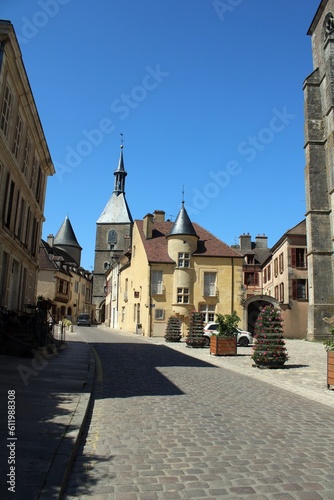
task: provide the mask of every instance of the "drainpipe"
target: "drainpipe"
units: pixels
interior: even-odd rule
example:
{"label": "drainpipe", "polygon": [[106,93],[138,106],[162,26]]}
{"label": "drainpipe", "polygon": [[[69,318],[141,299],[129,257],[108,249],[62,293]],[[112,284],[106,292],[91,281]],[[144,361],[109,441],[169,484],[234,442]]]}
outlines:
{"label": "drainpipe", "polygon": [[152,310],[151,303],[152,299],[151,294],[151,264],[149,261],[148,266],[149,264],[148,289],[148,302],[149,300],[148,309],[148,319],[149,337],[152,337]]}
{"label": "drainpipe", "polygon": [[234,266],[234,260],[232,256],[231,259],[232,268],[231,275],[231,314],[233,314],[234,310],[234,273],[235,275]]}

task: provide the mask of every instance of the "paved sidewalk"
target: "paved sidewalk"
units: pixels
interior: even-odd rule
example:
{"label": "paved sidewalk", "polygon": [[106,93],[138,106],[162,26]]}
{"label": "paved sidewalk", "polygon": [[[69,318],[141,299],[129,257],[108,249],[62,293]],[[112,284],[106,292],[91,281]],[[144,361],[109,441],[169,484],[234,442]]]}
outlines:
{"label": "paved sidewalk", "polygon": [[[77,334],[67,334],[67,347],[52,359],[39,355],[32,358],[28,358],[0,355],[0,397],[2,410],[0,416],[1,443],[0,454],[0,499],[14,498],[19,499],[49,499],[59,498],[62,486],[70,470],[71,463],[74,457],[89,404],[93,383],[95,361],[89,345],[80,339]],[[15,403],[15,433],[10,436],[7,422],[7,400]],[[8,490],[13,484],[15,489]],[[7,476],[12,470],[12,476]],[[12,479],[12,483],[6,482]]]}

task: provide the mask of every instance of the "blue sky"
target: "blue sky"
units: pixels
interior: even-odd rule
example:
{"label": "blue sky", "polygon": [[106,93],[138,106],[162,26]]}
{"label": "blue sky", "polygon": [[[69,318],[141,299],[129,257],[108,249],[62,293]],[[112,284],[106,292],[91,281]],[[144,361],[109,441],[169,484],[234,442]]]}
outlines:
{"label": "blue sky", "polygon": [[126,173],[126,196],[133,218],[138,219],[155,210],[165,210],[167,218],[175,218],[181,206],[183,189],[186,208],[192,220],[200,224],[228,244],[237,243],[242,233],[267,234],[270,247],[289,229],[301,221],[305,214],[303,81],[313,70],[310,38],[306,34],[321,0],[309,0],[301,5],[299,0],[142,0],[1,0],[1,18],[12,21],[19,41],[25,65],[57,174],[48,180],[43,239],[50,233],[56,234],[67,214],[82,249],[82,267],[93,270],[96,223],[113,190],[115,169],[118,162],[121,132],[124,138],[124,158]]}

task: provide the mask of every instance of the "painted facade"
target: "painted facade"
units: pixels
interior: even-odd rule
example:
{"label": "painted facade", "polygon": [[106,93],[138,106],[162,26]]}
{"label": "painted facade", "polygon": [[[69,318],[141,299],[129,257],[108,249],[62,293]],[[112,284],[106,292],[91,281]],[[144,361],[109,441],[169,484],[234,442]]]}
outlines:
{"label": "painted facade", "polygon": [[13,27],[9,21],[0,21],[0,201],[0,306],[3,310],[24,311],[27,304],[36,304],[38,264],[38,246],[41,239],[47,178],[55,172],[29,82]]}
{"label": "painted facade", "polygon": [[194,310],[202,311],[206,321],[214,320],[217,313],[226,314],[235,311],[242,317],[241,293],[242,285],[242,256],[237,252],[197,224],[191,222],[183,205],[175,222],[165,221],[164,212],[158,211],[146,215],[143,220],[134,221],[131,250],[120,259],[107,274],[107,282],[106,311],[110,311],[107,323],[116,328],[149,336],[164,336],[168,318],[175,315],[181,319],[183,337],[187,334],[190,312]]}
{"label": "painted facade", "polygon": [[253,334],[255,324],[261,307],[271,304],[281,310],[284,321],[284,334],[286,338],[307,338],[308,281],[306,233],[306,224],[305,220],[288,231],[280,238],[272,248],[268,248],[266,235],[258,235],[253,243],[250,234],[244,234],[240,236],[239,245],[233,246],[244,256],[243,271],[243,321],[246,329]]}
{"label": "painted facade", "polygon": [[262,294],[271,296],[282,312],[284,331],[285,338],[301,339],[305,339],[307,335],[308,291],[307,249],[306,238],[306,223],[305,220],[286,232],[271,249],[271,256],[264,264],[262,273],[264,286]]}

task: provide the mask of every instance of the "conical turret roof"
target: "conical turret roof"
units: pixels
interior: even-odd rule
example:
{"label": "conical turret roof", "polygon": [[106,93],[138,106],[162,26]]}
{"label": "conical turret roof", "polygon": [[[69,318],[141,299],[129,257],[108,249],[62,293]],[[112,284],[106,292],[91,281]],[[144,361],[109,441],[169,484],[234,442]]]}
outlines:
{"label": "conical turret roof", "polygon": [[76,247],[80,249],[82,249],[82,248],[79,244],[75,235],[73,228],[69,219],[67,215],[66,217],[60,228],[57,233],[54,239],[54,245],[59,246],[69,246]]}
{"label": "conical turret roof", "polygon": [[184,201],[182,201],[182,206],[174,223],[168,235],[168,236],[177,235],[185,235],[194,236],[198,238],[198,236],[188,215],[186,210],[184,206]]}

